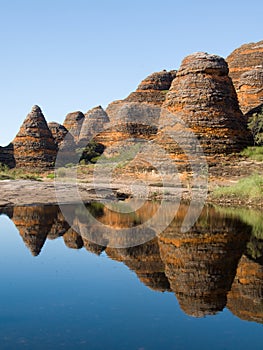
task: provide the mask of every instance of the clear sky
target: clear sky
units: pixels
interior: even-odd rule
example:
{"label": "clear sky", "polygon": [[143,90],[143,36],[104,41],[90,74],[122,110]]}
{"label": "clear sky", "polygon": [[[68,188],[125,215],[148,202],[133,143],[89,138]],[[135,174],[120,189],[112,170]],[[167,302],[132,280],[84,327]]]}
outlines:
{"label": "clear sky", "polygon": [[104,107],[113,100],[124,98],[135,89],[139,82],[150,73],[164,69],[177,69],[184,56],[197,51],[204,51],[218,54],[225,57],[243,43],[263,40],[263,0],[238,1],[234,0],[213,1],[209,0],[189,1],[159,0],[0,0],[0,116],[1,120],[0,145],[5,145],[13,139],[24,119],[34,104],[39,104],[47,120],[62,122],[67,113],[76,110],[85,111],[100,104]]}

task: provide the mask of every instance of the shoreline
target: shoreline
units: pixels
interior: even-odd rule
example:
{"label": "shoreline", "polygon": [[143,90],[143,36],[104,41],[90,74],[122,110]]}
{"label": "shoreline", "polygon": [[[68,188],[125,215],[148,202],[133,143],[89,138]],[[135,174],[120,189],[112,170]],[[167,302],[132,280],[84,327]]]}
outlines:
{"label": "shoreline", "polygon": [[[92,183],[78,183],[78,191],[79,199],[74,196],[75,192],[72,192],[72,186],[68,183],[55,183],[55,181],[46,180],[42,181],[24,180],[2,180],[0,183],[0,193],[1,191],[0,207],[39,205],[48,205],[71,204],[81,202],[87,202],[103,200],[114,200],[112,201],[124,200],[131,197],[130,183],[120,182],[113,185],[109,189],[109,185],[106,181],[96,185],[96,191]],[[173,201],[177,200],[191,202],[192,192],[187,188],[163,187],[151,185],[148,196],[141,196],[140,199],[145,200],[162,200]],[[248,201],[227,196],[220,198],[213,197],[213,191],[217,185],[210,182],[207,197],[205,201],[205,205],[218,205],[224,207],[242,208],[249,209],[262,210],[263,205],[263,201]],[[58,202],[57,193],[59,194],[59,200]]]}

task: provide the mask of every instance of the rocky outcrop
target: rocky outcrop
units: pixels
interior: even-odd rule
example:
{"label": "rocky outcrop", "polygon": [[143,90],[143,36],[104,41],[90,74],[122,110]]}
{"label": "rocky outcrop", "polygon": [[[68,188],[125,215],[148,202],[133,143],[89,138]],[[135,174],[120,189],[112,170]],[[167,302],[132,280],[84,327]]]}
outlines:
{"label": "rocky outcrop", "polygon": [[62,125],[58,123],[54,122],[50,122],[49,124],[48,122],[48,126],[51,132],[55,142],[58,147],[60,146],[63,141],[65,137],[68,133],[68,130]]}
{"label": "rocky outcrop", "polygon": [[138,143],[138,140],[153,140],[156,136],[158,129],[158,125],[160,114],[160,108],[154,108],[150,105],[134,102],[127,103],[116,103],[110,122],[107,126],[107,129],[96,136],[95,140],[109,148],[105,151],[110,155],[117,155],[123,152],[123,148],[132,149],[135,143]]}
{"label": "rocky outcrop", "polygon": [[117,142],[132,138],[143,138],[147,140],[154,138],[157,132],[160,113],[160,109],[150,107],[161,107],[165,99],[167,93],[176,74],[176,71],[172,71],[168,72],[164,70],[160,72],[154,73],[149,76],[140,83],[136,91],[131,93],[128,97],[122,100],[112,102],[107,108],[106,111],[111,121],[107,128],[107,132],[104,133],[98,138],[99,142],[104,143],[107,147]]}
{"label": "rocky outcrop", "polygon": [[90,141],[104,130],[109,122],[110,122],[109,118],[107,114],[101,106],[99,106],[90,110],[86,113],[85,114],[85,118],[82,124],[78,142],[84,144]]}
{"label": "rocky outcrop", "polygon": [[76,152],[77,146],[71,133],[69,133],[65,126],[55,122],[50,122],[52,123],[48,123],[49,128],[55,141],[57,147],[58,155],[56,159],[56,166],[61,167],[59,166],[64,166],[70,163],[76,162],[76,164],[78,160],[76,156]]}
{"label": "rocky outcrop", "polygon": [[229,69],[229,74],[232,79],[237,92],[238,97],[241,110],[245,113],[249,112],[252,109],[263,103],[263,41],[258,42],[246,44],[233,51],[227,58]]}
{"label": "rocky outcrop", "polygon": [[77,112],[72,112],[66,115],[63,125],[70,133],[73,137],[75,142],[77,143],[78,142],[81,129],[82,125],[84,121],[85,117],[83,113],[79,111],[75,111]]}
{"label": "rocky outcrop", "polygon": [[164,69],[163,71],[154,73],[150,75],[141,82],[135,92],[132,92],[127,98],[122,101],[125,102],[132,102],[147,103],[152,104],[158,106],[162,106],[165,99],[167,93],[170,88],[172,82],[176,75],[176,71],[172,71],[168,72]]}
{"label": "rocky outcrop", "polygon": [[187,207],[182,206],[178,212],[172,224],[160,235],[159,242],[161,257],[165,265],[165,273],[170,283],[171,288],[175,293],[181,307],[186,313],[197,317],[201,317],[205,315],[214,314],[219,311],[223,310],[227,302],[227,294],[234,279],[238,262],[242,254],[251,231],[250,227],[246,226],[238,220],[232,221],[220,216],[212,208],[209,212],[208,216],[206,210],[204,210],[197,222],[187,233],[182,233],[180,229],[182,221],[186,213]]}
{"label": "rocky outcrop", "polygon": [[15,164],[17,168],[35,169],[39,169],[43,170],[51,168],[54,166],[57,152],[57,147],[53,137],[39,106],[33,106],[32,110],[27,116],[18,133],[13,142]]}
{"label": "rocky outcrop", "polygon": [[243,255],[239,263],[236,276],[233,284],[231,290],[228,295],[228,301],[227,306],[232,313],[241,319],[254,322],[263,323],[263,266],[256,262]]}
{"label": "rocky outcrop", "polygon": [[172,113],[166,114],[159,120],[162,127],[159,138],[164,147],[174,153],[180,153],[181,152],[175,142],[166,137],[166,133],[173,133],[175,130],[178,136],[181,132],[180,145],[184,150],[189,148],[189,139],[183,135],[187,135],[188,128],[193,131],[200,142],[206,155],[227,154],[240,151],[252,142],[251,137],[247,129],[246,122],[239,108],[236,93],[231,80],[228,75],[228,66],[224,59],[218,56],[200,52],[188,56],[183,60],[164,102],[163,107]]}

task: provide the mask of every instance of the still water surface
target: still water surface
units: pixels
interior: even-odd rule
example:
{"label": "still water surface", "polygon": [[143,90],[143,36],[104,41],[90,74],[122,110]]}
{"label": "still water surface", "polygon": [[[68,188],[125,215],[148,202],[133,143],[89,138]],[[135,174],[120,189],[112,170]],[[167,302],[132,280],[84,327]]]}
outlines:
{"label": "still water surface", "polygon": [[[182,349],[262,349],[263,333],[263,218],[262,212],[205,207],[197,223],[186,233],[180,233],[179,226],[187,209],[182,205],[174,220],[167,229],[149,242],[139,246],[128,248],[116,248],[98,245],[71,229],[56,206],[22,206],[0,209],[0,269],[1,277],[0,300],[0,349],[128,349],[139,350]],[[87,205],[88,210],[104,223],[116,229],[135,226],[156,209],[157,203],[149,202],[134,216],[114,213],[98,204]],[[76,206],[68,206],[74,217],[78,210]]]}

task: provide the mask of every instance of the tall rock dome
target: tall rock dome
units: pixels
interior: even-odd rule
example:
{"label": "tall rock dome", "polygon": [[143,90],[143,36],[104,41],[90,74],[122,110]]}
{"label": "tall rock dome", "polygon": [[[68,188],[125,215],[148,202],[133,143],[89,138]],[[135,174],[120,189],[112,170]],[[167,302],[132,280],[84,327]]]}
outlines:
{"label": "tall rock dome", "polygon": [[101,106],[98,106],[90,110],[85,114],[85,118],[82,124],[81,130],[79,136],[79,142],[83,142],[85,145],[85,142],[91,141],[94,137],[103,131],[106,125],[110,122],[109,118],[107,114]]}
{"label": "tall rock dome", "polygon": [[199,140],[206,155],[227,154],[239,151],[251,143],[251,138],[247,128],[245,119],[239,108],[237,97],[234,87],[231,80],[228,75],[228,66],[224,59],[216,55],[199,52],[188,56],[184,59],[167,95],[163,107],[171,112],[172,116],[168,117],[168,121],[160,121],[161,124],[166,124],[168,128],[173,129],[180,128],[178,121],[181,121],[186,124],[185,128],[190,128],[195,134]]}
{"label": "tall rock dome", "polygon": [[65,118],[63,125],[70,133],[73,137],[75,142],[77,143],[78,141],[82,125],[82,124],[84,121],[85,117],[83,113],[79,111],[74,112],[68,113],[66,117]]}
{"label": "tall rock dome", "polygon": [[241,110],[245,113],[249,112],[252,109],[263,103],[263,41],[259,41],[261,42],[245,44],[233,51],[227,58],[229,69],[229,74],[232,79],[237,92],[238,97]]}
{"label": "tall rock dome", "polygon": [[56,159],[57,149],[55,142],[41,109],[37,106],[33,106],[32,110],[27,116],[13,142],[14,155],[16,167],[21,168],[34,169],[38,168],[42,170],[53,167]]}

